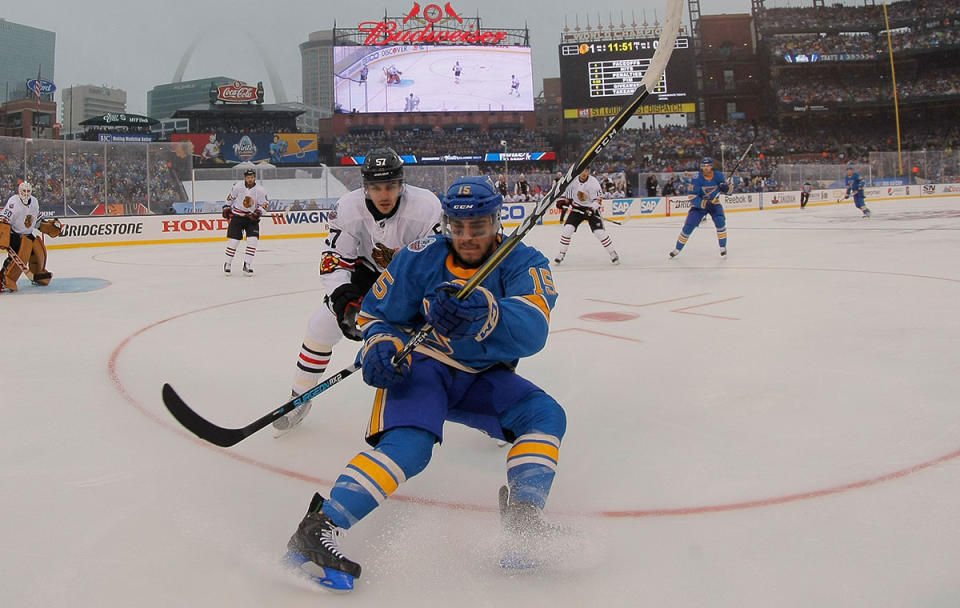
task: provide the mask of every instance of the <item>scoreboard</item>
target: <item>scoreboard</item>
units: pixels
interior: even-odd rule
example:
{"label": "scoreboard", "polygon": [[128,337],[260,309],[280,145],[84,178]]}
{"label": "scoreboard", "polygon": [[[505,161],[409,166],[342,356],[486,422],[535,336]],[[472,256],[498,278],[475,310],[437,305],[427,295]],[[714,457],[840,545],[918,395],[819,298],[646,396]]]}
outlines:
{"label": "scoreboard", "polygon": [[[658,39],[617,40],[562,43],[559,49],[562,101],[565,118],[577,118],[615,115],[626,100],[635,92],[647,70],[658,45]],[[637,113],[644,114],[691,113],[696,111],[696,78],[693,50],[688,37],[679,37],[665,72]]]}

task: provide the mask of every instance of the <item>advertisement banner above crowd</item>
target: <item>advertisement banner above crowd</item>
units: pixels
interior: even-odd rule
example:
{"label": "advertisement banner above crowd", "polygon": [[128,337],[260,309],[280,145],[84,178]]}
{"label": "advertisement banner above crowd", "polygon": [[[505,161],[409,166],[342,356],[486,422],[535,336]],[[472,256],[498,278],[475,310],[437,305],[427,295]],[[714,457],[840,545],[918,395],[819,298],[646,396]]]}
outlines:
{"label": "advertisement banner above crowd", "polygon": [[443,8],[433,3],[425,5],[422,9],[418,2],[414,2],[412,8],[400,21],[384,19],[359,23],[358,30],[366,34],[363,46],[378,46],[404,44],[431,44],[444,43],[482,45],[497,45],[508,37],[508,33],[504,31],[478,30],[476,21],[472,19],[466,20],[447,2]]}
{"label": "advertisement banner above crowd", "polygon": [[299,165],[316,164],[318,160],[318,134],[304,133],[196,133],[192,134],[172,134],[172,142],[188,141],[193,145],[194,167],[220,167],[233,165],[242,162],[262,163],[267,162],[277,165]]}

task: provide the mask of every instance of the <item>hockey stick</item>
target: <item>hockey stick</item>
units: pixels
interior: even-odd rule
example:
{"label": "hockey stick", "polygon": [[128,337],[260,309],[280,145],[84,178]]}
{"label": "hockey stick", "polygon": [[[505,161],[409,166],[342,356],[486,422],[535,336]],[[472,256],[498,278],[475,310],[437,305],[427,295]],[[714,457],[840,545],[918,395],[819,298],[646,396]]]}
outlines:
{"label": "hockey stick", "polygon": [[276,409],[242,428],[227,428],[216,425],[202,417],[187,405],[170,384],[164,383],[162,391],[162,396],[165,406],[178,422],[198,437],[221,447],[230,447],[301,406],[359,369],[359,365],[355,363],[325,380],[313,388],[290,400]]}
{"label": "hockey stick", "polygon": [[[599,137],[581,158],[568,169],[561,179],[557,180],[525,219],[501,244],[455,296],[462,301],[509,255],[522,239],[540,220],[576,177],[585,170],[634,114],[661,78],[674,48],[680,24],[682,9],[682,0],[668,0],[665,20],[657,49],[637,89]],[[397,365],[428,337],[434,328],[428,324],[421,327],[418,331],[393,358],[393,365]]]}
{"label": "hockey stick", "polygon": [[[570,167],[562,179],[557,181],[535,208],[477,272],[473,279],[458,292],[457,297],[461,299],[470,293],[516,246],[521,238],[533,228],[574,178],[586,168],[633,114],[659,80],[671,55],[679,29],[682,11],[682,0],[668,0],[667,13],[658,48],[638,89],[580,161]],[[223,447],[230,447],[314,398],[359,369],[359,365],[355,363],[245,427],[233,429],[221,427],[206,420],[186,404],[169,384],[164,384],[162,394],[164,403],[170,413],[186,428],[200,438]],[[393,359],[398,362],[426,338],[432,328],[424,326]]]}

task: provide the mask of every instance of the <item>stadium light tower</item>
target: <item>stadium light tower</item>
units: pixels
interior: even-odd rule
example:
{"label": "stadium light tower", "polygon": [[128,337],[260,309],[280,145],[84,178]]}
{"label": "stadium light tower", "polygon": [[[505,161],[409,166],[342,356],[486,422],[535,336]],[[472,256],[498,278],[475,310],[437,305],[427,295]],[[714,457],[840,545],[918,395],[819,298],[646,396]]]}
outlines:
{"label": "stadium light tower", "polygon": [[500,144],[503,149],[504,171],[504,177],[507,181],[508,187],[508,194],[509,192],[509,174],[508,165],[507,144],[507,140],[501,140]]}

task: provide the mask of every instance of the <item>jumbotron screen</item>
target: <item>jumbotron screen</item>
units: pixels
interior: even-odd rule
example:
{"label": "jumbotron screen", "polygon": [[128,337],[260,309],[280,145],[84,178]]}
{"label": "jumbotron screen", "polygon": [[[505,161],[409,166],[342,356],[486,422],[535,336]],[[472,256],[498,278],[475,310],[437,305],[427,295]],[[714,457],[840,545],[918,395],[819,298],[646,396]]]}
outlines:
{"label": "jumbotron screen", "polygon": [[334,97],[338,111],[363,113],[390,112],[533,111],[534,105],[531,47],[516,46],[402,45],[377,47],[361,46],[334,46]]}
{"label": "jumbotron screen", "polygon": [[[565,118],[583,118],[615,115],[638,87],[655,52],[658,39],[634,39],[564,43],[559,46],[562,101]],[[679,36],[664,75],[638,112],[644,114],[688,113],[696,111],[696,81],[694,55],[689,38]]]}

